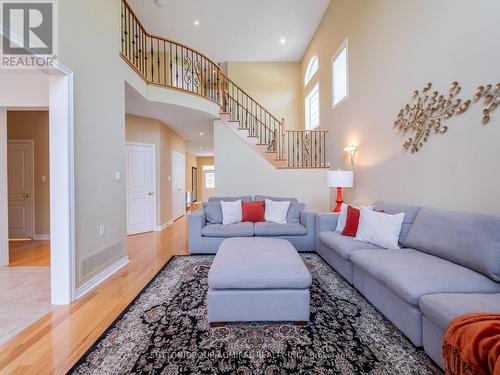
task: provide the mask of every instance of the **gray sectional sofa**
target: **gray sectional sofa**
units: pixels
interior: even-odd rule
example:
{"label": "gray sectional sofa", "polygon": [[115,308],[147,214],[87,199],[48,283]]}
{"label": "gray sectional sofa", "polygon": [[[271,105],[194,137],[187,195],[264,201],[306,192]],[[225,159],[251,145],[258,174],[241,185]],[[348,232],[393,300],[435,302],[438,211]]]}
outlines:
{"label": "gray sectional sofa", "polygon": [[213,205],[209,204],[222,201],[232,201],[240,199],[247,202],[252,202],[252,196],[232,197],[211,197],[207,202],[203,202],[204,208],[188,214],[188,243],[190,253],[216,253],[220,245],[224,239],[234,237],[270,237],[288,240],[298,251],[314,251],[316,246],[315,233],[315,213],[305,210],[303,204],[298,203],[296,198],[273,197],[256,195],[254,201],[262,201],[266,199],[277,201],[288,201],[292,202],[288,215],[286,224],[279,224],[267,222],[252,223],[244,222],[226,225],[222,224],[217,212],[213,212]]}
{"label": "gray sectional sofa", "polygon": [[316,220],[317,253],[352,284],[380,311],[400,329],[416,346],[423,346],[428,355],[443,368],[441,349],[444,333],[451,320],[460,315],[473,312],[500,312],[500,215],[488,215],[457,213],[442,210],[375,202],[375,209],[383,209],[388,214],[406,213],[399,241],[401,250],[388,250],[344,236],[335,231],[338,215],[331,213],[318,214]]}

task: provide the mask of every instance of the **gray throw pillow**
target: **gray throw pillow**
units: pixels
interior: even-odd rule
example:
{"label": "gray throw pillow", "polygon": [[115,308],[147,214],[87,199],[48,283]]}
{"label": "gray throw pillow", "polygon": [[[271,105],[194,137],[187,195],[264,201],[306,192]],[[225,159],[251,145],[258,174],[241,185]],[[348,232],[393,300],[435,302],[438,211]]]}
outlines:
{"label": "gray throw pillow", "polygon": [[305,208],[305,204],[301,203],[291,202],[287,215],[287,223],[292,224],[298,224],[300,223],[300,219],[301,213],[304,209]]}
{"label": "gray throw pillow", "polygon": [[221,206],[220,202],[203,202],[203,208],[205,212],[206,220],[207,224],[222,224],[223,218]]}

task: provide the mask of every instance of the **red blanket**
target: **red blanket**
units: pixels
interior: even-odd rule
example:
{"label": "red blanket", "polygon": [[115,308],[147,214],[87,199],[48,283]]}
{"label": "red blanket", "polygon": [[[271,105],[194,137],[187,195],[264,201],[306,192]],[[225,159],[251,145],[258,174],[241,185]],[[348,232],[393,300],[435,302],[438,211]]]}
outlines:
{"label": "red blanket", "polygon": [[500,314],[468,314],[457,318],[452,321],[445,334],[443,348],[443,355],[445,363],[445,370],[447,375],[500,375]]}

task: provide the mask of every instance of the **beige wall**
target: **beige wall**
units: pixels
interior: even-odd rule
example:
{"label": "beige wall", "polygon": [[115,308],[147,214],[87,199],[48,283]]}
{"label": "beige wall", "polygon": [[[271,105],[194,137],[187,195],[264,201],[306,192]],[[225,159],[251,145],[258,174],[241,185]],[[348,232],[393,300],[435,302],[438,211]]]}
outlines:
{"label": "beige wall", "polygon": [[326,171],[310,169],[301,170],[295,169],[277,169],[229,129],[221,121],[215,121],[214,128],[214,139],[216,178],[216,195],[223,196],[258,195],[257,194],[277,196],[295,197],[305,204],[309,210],[329,210],[329,191],[326,185]]}
{"label": "beige wall", "polygon": [[228,76],[232,80],[246,92],[275,116],[279,120],[285,117],[286,129],[304,129],[303,110],[303,101],[301,96],[303,80],[300,79],[300,71],[301,67],[300,62],[228,62]]}
{"label": "beige wall", "polygon": [[[411,91],[422,88],[430,80],[434,88],[446,93],[451,82],[458,80],[462,87],[461,98],[471,98],[478,85],[499,82],[500,58],[498,16],[500,12],[500,3],[495,0],[476,2],[461,0],[421,1],[365,0],[334,0],[330,5],[302,61],[302,77],[311,56],[318,54],[320,61],[321,125],[329,128],[328,154],[334,168],[349,168],[348,160],[343,151],[344,146],[353,143],[360,144],[355,161],[355,188],[346,190],[345,199],[355,203],[367,203],[377,199],[461,210],[500,213],[500,177],[498,173],[500,126],[500,113],[495,113],[488,127],[481,124],[481,105],[472,105],[467,113],[445,121],[450,130],[444,135],[432,135],[429,141],[418,154],[404,153],[401,147],[403,140],[392,127],[400,109],[411,100]],[[331,58],[347,36],[349,44],[350,98],[335,109],[331,110]]]}
{"label": "beige wall", "polygon": [[[58,2],[59,32],[59,51],[58,55],[60,62],[74,73],[75,182],[76,230],[76,286],[78,287],[92,275],[83,276],[80,274],[82,259],[120,242],[122,255],[117,258],[109,260],[110,264],[126,256],[126,192],[124,180],[116,181],[114,177],[116,171],[125,172],[125,130],[124,65],[119,55],[120,47],[120,0],[88,0],[83,2],[73,0]],[[99,233],[100,224],[105,226],[105,234],[101,237]],[[102,265],[96,272],[108,265]]]}
{"label": "beige wall", "polygon": [[126,114],[126,138],[127,142],[151,143],[155,145],[156,157],[156,166],[157,216],[157,226],[169,223],[172,219],[172,204],[171,206],[172,194],[171,174],[172,170],[172,150],[186,155],[186,142],[183,138],[162,122],[157,120]]}
{"label": "beige wall", "polygon": [[[50,220],[49,155],[49,115],[48,111],[7,111],[7,134],[8,140],[34,140],[34,182],[35,222],[34,235],[46,235],[50,234]],[[42,176],[46,176],[46,182],[42,182]]]}
{"label": "beige wall", "polygon": [[[205,180],[204,175],[203,166],[210,165],[214,165],[214,157],[198,157],[198,181],[200,196],[200,201],[206,201],[210,197],[215,195],[216,189],[207,189],[205,186]],[[216,175],[216,187],[217,189],[218,178],[217,171],[215,171]]]}

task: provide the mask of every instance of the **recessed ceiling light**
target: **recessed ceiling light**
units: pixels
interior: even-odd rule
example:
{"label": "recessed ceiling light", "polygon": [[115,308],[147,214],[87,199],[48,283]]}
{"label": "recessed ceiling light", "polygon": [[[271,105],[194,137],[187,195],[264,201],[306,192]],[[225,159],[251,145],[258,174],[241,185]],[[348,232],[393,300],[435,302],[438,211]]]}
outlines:
{"label": "recessed ceiling light", "polygon": [[205,134],[202,132],[200,132],[200,136],[203,136]]}
{"label": "recessed ceiling light", "polygon": [[195,20],[194,23],[195,26],[199,26],[199,20]]}
{"label": "recessed ceiling light", "polygon": [[285,39],[287,38],[282,37],[281,39],[280,37],[280,42],[281,44],[285,44],[287,40]]}
{"label": "recessed ceiling light", "polygon": [[203,149],[203,146],[200,146],[200,150]]}

